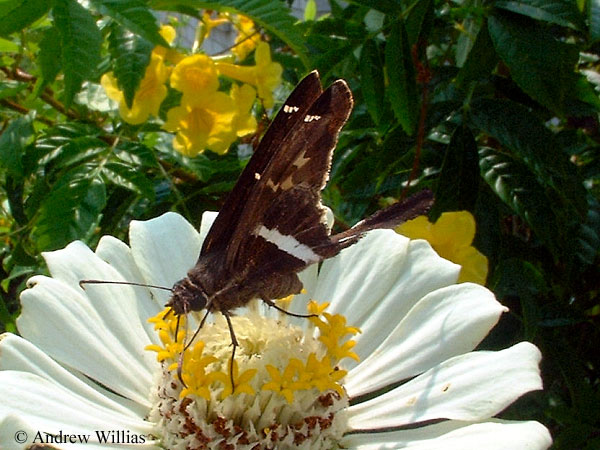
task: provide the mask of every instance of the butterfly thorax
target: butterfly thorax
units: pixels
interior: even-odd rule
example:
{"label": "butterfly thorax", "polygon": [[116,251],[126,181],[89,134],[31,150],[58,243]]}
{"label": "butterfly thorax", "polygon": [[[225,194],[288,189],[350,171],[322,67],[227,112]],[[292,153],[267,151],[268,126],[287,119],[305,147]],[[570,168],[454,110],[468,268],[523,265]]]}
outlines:
{"label": "butterfly thorax", "polygon": [[202,255],[195,267],[190,270],[187,277],[174,284],[172,297],[166,305],[172,308],[175,315],[187,314],[192,311],[199,311],[206,308],[212,311],[228,311],[245,305],[250,301],[256,298],[261,298],[267,300],[275,299],[298,293],[302,290],[302,284],[295,273],[281,273],[277,271],[256,272],[252,275],[246,274],[232,274],[223,269],[223,265],[219,260],[218,255]]}

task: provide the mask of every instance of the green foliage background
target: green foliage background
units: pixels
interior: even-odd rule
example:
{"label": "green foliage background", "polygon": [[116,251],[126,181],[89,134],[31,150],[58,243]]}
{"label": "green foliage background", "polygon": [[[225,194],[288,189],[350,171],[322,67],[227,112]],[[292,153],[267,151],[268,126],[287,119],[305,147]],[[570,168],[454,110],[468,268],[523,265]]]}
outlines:
{"label": "green foliage background", "polygon": [[488,285],[511,311],[481,346],[498,349],[526,338],[542,349],[545,392],[528,395],[505,412],[504,418],[537,419],[552,429],[556,449],[600,449],[599,329],[600,317],[598,254],[600,234],[599,178],[600,0],[355,0],[344,6],[331,0],[331,14],[315,19],[312,6],[301,22],[291,17],[287,3],[269,0],[205,2],[190,0],[91,0],[84,6],[74,0],[0,0],[0,252],[2,259],[0,329],[14,332],[19,309],[18,296],[28,276],[45,271],[40,252],[61,248],[76,238],[94,246],[101,235],[111,234],[126,240],[127,223],[176,209],[197,225],[203,210],[217,210],[248,159],[234,148],[223,158],[207,152],[192,160],[172,152],[169,136],[153,121],[136,127],[123,123],[107,106],[98,84],[101,74],[113,70],[131,101],[155,45],[165,44],[158,32],[157,11],[200,17],[200,8],[243,13],[254,20],[271,42],[274,58],[284,66],[285,85],[279,100],[308,71],[317,68],[326,84],[339,77],[349,81],[357,105],[341,136],[325,198],[343,228],[390,201],[406,195],[405,187],[410,180],[410,192],[428,186],[437,194],[432,219],[445,211],[469,209],[478,222],[477,246],[491,261]]}

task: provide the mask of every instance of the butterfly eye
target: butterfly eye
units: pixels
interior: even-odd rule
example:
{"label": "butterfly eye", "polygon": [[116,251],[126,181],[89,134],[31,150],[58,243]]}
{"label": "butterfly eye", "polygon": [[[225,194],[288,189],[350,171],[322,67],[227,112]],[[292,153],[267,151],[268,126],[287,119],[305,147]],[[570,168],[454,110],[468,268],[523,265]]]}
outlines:
{"label": "butterfly eye", "polygon": [[205,308],[207,303],[207,298],[204,294],[203,290],[196,285],[188,278],[184,278],[178,282],[173,286],[173,294],[170,301],[165,305],[172,308],[176,316],[189,313],[191,311],[199,311]]}

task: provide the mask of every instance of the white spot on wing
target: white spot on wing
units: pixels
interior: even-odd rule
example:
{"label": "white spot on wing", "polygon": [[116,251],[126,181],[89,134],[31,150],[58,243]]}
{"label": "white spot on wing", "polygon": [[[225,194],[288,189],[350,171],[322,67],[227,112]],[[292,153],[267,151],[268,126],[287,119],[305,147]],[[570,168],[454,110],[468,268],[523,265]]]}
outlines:
{"label": "white spot on wing", "polygon": [[322,117],[318,115],[309,115],[307,114],[304,118],[304,122],[308,122],[317,121]]}
{"label": "white spot on wing", "polygon": [[261,175],[257,172],[255,172],[254,177],[256,180],[260,180],[261,179]]}
{"label": "white spot on wing", "polygon": [[277,246],[277,248],[303,261],[308,264],[320,261],[322,258],[318,255],[308,246],[300,242],[292,236],[281,234],[276,228],[272,229],[268,229],[262,224],[258,231],[257,235],[262,237],[267,241]]}
{"label": "white spot on wing", "polygon": [[286,113],[293,113],[298,111],[299,109],[300,108],[296,106],[286,105],[288,104],[284,105],[283,110]]}

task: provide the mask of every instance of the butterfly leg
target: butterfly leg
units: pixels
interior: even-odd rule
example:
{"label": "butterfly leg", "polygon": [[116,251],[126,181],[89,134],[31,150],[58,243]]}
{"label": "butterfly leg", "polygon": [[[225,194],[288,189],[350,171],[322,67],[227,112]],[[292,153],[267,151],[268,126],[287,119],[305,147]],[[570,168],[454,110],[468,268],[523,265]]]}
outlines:
{"label": "butterfly leg", "polygon": [[[183,349],[179,356],[178,363],[177,374],[180,381],[185,388],[188,388],[182,378],[182,370],[184,354],[187,349],[188,349],[195,339],[203,326],[208,316],[209,312],[207,310],[204,316],[196,330],[190,340],[186,343],[184,338]],[[175,335],[177,339],[179,325],[180,321],[180,316],[178,316]],[[186,320],[186,331],[185,335],[187,336],[188,333],[187,322]]]}
{"label": "butterfly leg", "polygon": [[222,311],[222,313],[226,319],[228,326],[231,338],[232,348],[233,346],[232,353],[230,363],[230,378],[232,389],[232,395],[235,390],[234,380],[233,367],[236,349],[239,345],[233,327],[230,316],[228,311]]}
{"label": "butterfly leg", "polygon": [[[184,357],[184,353],[187,346],[185,342],[185,338],[184,336],[183,349],[179,356],[178,361],[177,374],[178,378],[184,387],[184,388],[188,388],[182,377],[182,369]],[[175,333],[175,339],[177,340],[180,321],[181,315],[177,315],[177,321]],[[188,333],[188,322],[186,319],[185,324],[185,337]]]}
{"label": "butterfly leg", "polygon": [[303,314],[293,313],[284,309],[280,307],[273,301],[269,299],[262,299],[266,304],[287,315],[289,315],[294,317],[305,318],[316,317],[319,315],[315,314]]}

